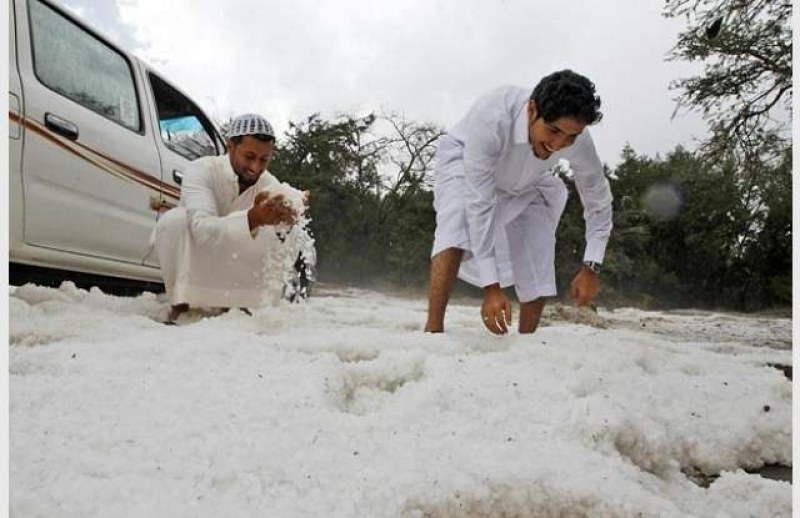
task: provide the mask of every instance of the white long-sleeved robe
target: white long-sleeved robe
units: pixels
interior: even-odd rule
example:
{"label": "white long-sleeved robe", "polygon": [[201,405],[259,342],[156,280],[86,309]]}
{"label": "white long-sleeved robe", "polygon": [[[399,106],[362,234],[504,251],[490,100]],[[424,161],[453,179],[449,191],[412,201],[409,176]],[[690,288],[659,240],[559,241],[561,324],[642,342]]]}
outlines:
{"label": "white long-sleeved robe", "polygon": [[435,206],[437,214],[437,226],[432,255],[453,247],[465,249],[458,277],[481,288],[498,282],[502,287],[514,285],[522,301],[555,294],[554,253],[556,228],[566,202],[567,191],[560,178],[553,174],[553,166],[563,158],[569,162],[584,209],[586,228],[586,244],[584,259],[602,263],[612,227],[612,194],[587,127],[572,145],[552,154],[545,160],[537,158],[531,150],[528,133],[529,125],[527,109],[530,97],[530,90],[516,87],[500,87],[479,98],[465,116],[440,141],[437,156],[435,183]]}
{"label": "white long-sleeved robe", "polygon": [[204,307],[257,307],[264,302],[264,279],[263,270],[268,247],[277,245],[275,234],[266,227],[251,234],[247,218],[247,210],[251,207],[258,192],[277,188],[280,182],[266,170],[255,184],[239,195],[239,186],[228,155],[217,157],[206,157],[193,161],[184,174],[179,205],[161,215],[154,233],[154,243],[159,259],[166,290],[170,303]]}

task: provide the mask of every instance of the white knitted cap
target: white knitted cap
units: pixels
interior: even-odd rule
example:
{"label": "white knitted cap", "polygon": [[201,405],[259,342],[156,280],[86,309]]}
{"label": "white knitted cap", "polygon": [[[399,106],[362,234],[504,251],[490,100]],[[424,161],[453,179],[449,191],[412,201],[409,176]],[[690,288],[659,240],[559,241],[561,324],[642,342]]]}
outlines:
{"label": "white knitted cap", "polygon": [[262,134],[274,138],[275,136],[271,124],[262,116],[255,114],[243,114],[232,120],[227,137],[245,136],[250,135]]}

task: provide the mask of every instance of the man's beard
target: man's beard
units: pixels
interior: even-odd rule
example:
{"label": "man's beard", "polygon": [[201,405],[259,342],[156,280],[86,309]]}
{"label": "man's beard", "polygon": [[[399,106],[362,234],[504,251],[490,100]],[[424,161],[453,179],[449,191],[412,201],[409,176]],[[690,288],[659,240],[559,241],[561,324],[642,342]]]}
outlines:
{"label": "man's beard", "polygon": [[237,177],[238,183],[241,187],[247,188],[255,184],[259,180],[260,175],[251,176],[245,172],[235,164],[232,156],[230,162],[233,170]]}
{"label": "man's beard", "polygon": [[254,185],[258,181],[258,177],[252,178],[245,174],[236,171],[236,173],[239,185],[246,188]]}

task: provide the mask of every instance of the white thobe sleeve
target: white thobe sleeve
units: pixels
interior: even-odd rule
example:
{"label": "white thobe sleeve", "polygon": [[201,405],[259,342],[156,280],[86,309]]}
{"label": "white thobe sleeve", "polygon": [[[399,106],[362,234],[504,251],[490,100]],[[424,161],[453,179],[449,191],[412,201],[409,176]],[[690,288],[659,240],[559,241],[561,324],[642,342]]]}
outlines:
{"label": "white thobe sleeve", "polygon": [[185,173],[182,186],[181,201],[187,211],[189,230],[195,241],[201,245],[212,247],[219,245],[227,237],[235,237],[251,239],[249,224],[247,220],[247,210],[234,211],[226,215],[220,215],[220,209],[217,204],[215,189],[220,188],[215,184],[213,172],[213,164],[202,161],[195,161],[190,164]]}
{"label": "white thobe sleeve", "polygon": [[584,261],[603,262],[606,248],[612,228],[612,195],[609,182],[604,173],[602,164],[598,156],[591,136],[587,132],[579,144],[574,155],[569,159],[578,192],[584,208],[583,214],[586,227],[585,231],[586,247],[584,253]]}
{"label": "white thobe sleeve", "polygon": [[467,190],[466,213],[471,247],[478,270],[480,286],[484,287],[499,282],[495,253],[494,221],[496,216],[497,195],[496,190],[496,165],[503,149],[504,140],[510,132],[510,120],[504,125],[509,127],[503,128],[503,119],[496,107],[478,102],[474,108],[466,128],[463,157]]}

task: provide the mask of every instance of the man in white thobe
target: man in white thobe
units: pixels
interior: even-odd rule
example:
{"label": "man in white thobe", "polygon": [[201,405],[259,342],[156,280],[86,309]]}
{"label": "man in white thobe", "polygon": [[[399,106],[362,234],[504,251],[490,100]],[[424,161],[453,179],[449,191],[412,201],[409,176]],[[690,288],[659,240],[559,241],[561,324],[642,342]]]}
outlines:
{"label": "man in white thobe", "polygon": [[586,224],[586,243],[583,266],[572,281],[571,293],[579,306],[590,305],[599,291],[599,273],[612,227],[612,197],[609,184],[587,127],[601,119],[600,100],[591,81],[569,69],[546,76],[532,91],[516,87],[500,87],[479,98],[462,120],[440,140],[437,155],[434,198],[437,222],[432,255],[427,332],[442,332],[449,294],[457,276],[485,290],[481,314],[485,326],[494,334],[506,334],[512,319],[511,303],[501,289],[513,285],[520,304],[519,333],[532,333],[537,327],[547,297],[557,295],[554,260],[556,229],[566,203],[568,190],[552,168],[563,159],[568,160],[583,205]]}
{"label": "man in white thobe", "polygon": [[232,120],[227,143],[228,155],[205,157],[193,161],[184,174],[179,205],[163,214],[157,223],[154,240],[171,309],[167,323],[174,323],[178,316],[193,306],[221,308],[246,308],[262,304],[264,259],[269,246],[276,246],[275,232],[260,232],[262,226],[293,225],[298,214],[280,195],[270,196],[269,190],[276,191],[280,182],[266,170],[273,154],[275,138],[272,127],[266,119],[256,114],[245,114]]}

